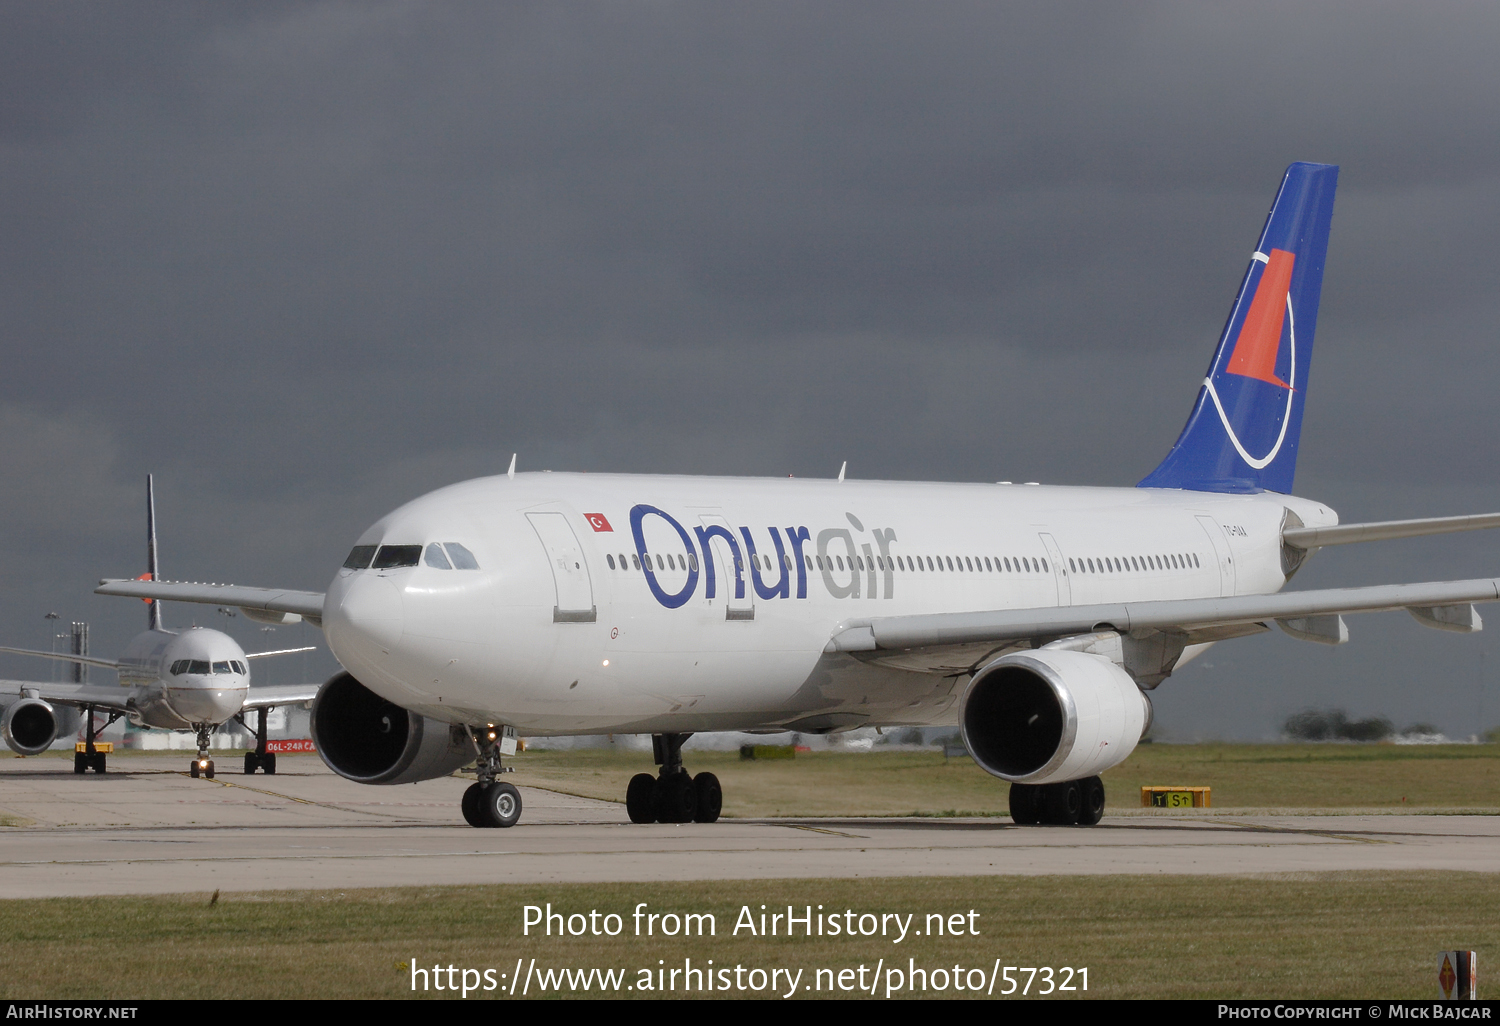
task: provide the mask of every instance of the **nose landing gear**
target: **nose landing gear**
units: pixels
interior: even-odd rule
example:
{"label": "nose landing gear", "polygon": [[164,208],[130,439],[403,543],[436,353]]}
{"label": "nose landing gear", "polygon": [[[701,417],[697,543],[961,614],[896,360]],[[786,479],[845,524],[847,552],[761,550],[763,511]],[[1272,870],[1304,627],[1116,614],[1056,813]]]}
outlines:
{"label": "nose landing gear", "polygon": [[706,772],[691,776],[684,768],[681,757],[681,747],[691,733],[653,735],[653,749],[656,763],[661,766],[657,778],[645,773],[634,775],[627,788],[626,803],[628,816],[633,823],[685,823],[690,822],[713,823],[719,818],[722,806],[722,790],[716,775]]}
{"label": "nose landing gear", "polygon": [[498,781],[496,777],[508,771],[502,764],[501,728],[489,727],[483,729],[471,728],[471,732],[480,750],[476,766],[478,781],[466,790],[461,801],[461,809],[466,823],[477,828],[509,828],[519,821],[522,810],[522,801],[518,789],[510,783]]}
{"label": "nose landing gear", "polygon": [[198,750],[196,758],[190,763],[190,777],[196,779],[202,776],[212,780],[215,775],[214,761],[208,755],[211,738],[211,732],[214,725],[206,723],[194,724]]}

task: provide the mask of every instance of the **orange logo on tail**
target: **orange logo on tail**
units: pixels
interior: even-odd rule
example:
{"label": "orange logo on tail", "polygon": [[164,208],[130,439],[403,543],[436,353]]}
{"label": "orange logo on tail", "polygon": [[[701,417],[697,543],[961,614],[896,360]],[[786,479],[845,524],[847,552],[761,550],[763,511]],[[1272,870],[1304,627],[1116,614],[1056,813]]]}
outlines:
{"label": "orange logo on tail", "polygon": [[1287,305],[1287,300],[1296,254],[1278,249],[1272,249],[1226,369],[1227,373],[1253,378],[1288,389],[1292,387],[1276,376],[1275,370]]}

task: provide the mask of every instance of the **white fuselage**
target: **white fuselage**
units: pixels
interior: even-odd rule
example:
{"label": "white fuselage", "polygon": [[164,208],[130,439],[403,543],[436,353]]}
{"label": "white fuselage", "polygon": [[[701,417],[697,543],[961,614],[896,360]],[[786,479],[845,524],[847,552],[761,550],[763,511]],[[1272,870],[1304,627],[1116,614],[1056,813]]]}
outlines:
{"label": "white fuselage", "polygon": [[[366,686],[398,705],[448,722],[505,723],[532,734],[797,729],[954,722],[963,684],[977,661],[1002,647],[849,654],[824,650],[838,631],[874,617],[1270,593],[1285,585],[1279,534],[1288,509],[1309,527],[1335,524],[1336,514],[1316,502],[1270,493],[1232,495],[1156,489],[559,474],[542,473],[472,480],[428,494],[389,514],[363,534],[360,546],[420,546],[417,565],[379,567],[382,562],[411,562],[411,550],[380,550],[373,568],[340,570],[328,591],[322,622],[333,654]],[[449,568],[470,553],[478,569]]]}
{"label": "white fuselage", "polygon": [[167,729],[189,729],[198,724],[221,724],[241,710],[249,688],[249,669],[243,649],[232,638],[215,630],[194,627],[180,632],[153,630],[135,636],[120,659],[120,685],[131,689],[128,718],[137,725]]}

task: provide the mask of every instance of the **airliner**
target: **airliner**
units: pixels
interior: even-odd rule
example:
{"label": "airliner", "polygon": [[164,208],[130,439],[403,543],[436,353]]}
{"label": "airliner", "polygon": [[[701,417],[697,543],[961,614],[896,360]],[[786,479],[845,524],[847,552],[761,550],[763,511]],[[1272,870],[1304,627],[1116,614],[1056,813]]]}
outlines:
{"label": "airliner", "polygon": [[98,593],[237,606],[256,616],[305,617],[321,627],[343,670],[320,687],[313,709],[313,738],[334,772],[363,784],[394,784],[438,777],[473,763],[478,777],[460,804],[473,827],[509,827],[521,817],[520,792],[500,777],[517,736],[651,733],[657,772],[636,774],[624,795],[632,822],[715,822],[723,792],[713,773],[686,771],[681,744],[696,731],[835,732],[864,727],[957,724],[976,763],[1010,785],[1010,811],[1017,824],[1097,824],[1106,806],[1101,773],[1125,760],[1151,723],[1151,691],[1210,644],[1280,628],[1297,639],[1331,645],[1347,641],[1346,614],[1406,608],[1423,627],[1470,633],[1483,626],[1473,604],[1500,599],[1500,582],[1488,579],[1281,592],[1309,556],[1324,546],[1500,526],[1500,514],[1344,526],[1327,503],[1291,495],[1338,167],[1296,162],[1285,172],[1185,427],[1161,464],[1133,488],[786,479],[514,472],[452,485],[403,505],[361,534],[325,593],[157,581],[102,581]]}
{"label": "airliner", "polygon": [[[58,737],[76,732],[81,712],[85,728],[84,749],[75,752],[74,773],[106,773],[107,753],[96,747],[98,732],[123,717],[136,726],[195,731],[198,753],[189,766],[190,777],[215,777],[215,763],[208,753],[212,730],[234,718],[248,728],[243,715],[256,712],[256,749],[245,754],[244,773],[276,773],[275,753],[267,751],[266,713],[276,706],[311,702],[319,688],[302,685],[251,688],[249,660],[312,650],[306,647],[246,654],[234,639],[219,631],[197,627],[177,632],[164,629],[159,601],[148,599],[148,630],[134,637],[118,660],[1,646],[2,652],[90,665],[118,671],[118,686],[0,680],[0,735],[10,749],[24,756],[44,753]],[[147,571],[140,580],[159,579],[153,478],[147,475]],[[103,727],[96,727],[96,710],[108,717]],[[270,621],[289,622],[285,616],[272,614]]]}

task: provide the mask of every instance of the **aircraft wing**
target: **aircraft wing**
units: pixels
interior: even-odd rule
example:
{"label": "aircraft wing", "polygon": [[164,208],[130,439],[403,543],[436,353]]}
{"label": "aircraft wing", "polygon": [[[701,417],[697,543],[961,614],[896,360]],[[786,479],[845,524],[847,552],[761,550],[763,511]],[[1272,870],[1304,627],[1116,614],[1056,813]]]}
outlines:
{"label": "aircraft wing", "polygon": [[325,594],[320,592],[260,588],[223,584],[125,579],[104,579],[95,590],[96,594],[188,602],[237,607],[250,619],[261,622],[282,623],[294,622],[298,616],[320,627]]}
{"label": "aircraft wing", "polygon": [[1336,644],[1348,639],[1341,614],[1406,609],[1424,626],[1464,632],[1480,630],[1482,623],[1471,603],[1500,600],[1500,579],[1476,579],[1242,596],[884,617],[846,622],[824,649],[829,652],[878,652],[936,646],[992,645],[1034,640],[1049,640],[1107,630],[1123,634],[1152,631],[1185,636],[1187,645],[1265,629],[1264,621],[1275,620],[1289,633],[1302,639]]}
{"label": "aircraft wing", "polygon": [[29,694],[51,703],[82,707],[92,705],[100,709],[126,711],[129,699],[134,695],[134,689],[114,686],[67,684],[14,680],[0,680],[0,696],[8,697]]}
{"label": "aircraft wing", "polygon": [[69,653],[61,653],[4,646],[0,646],[0,652],[32,656],[76,663],[81,663],[116,670],[120,669],[120,664],[116,661]]}
{"label": "aircraft wing", "polygon": [[241,710],[250,710],[308,703],[315,698],[320,686],[315,684],[296,685],[254,686],[249,688]]}

